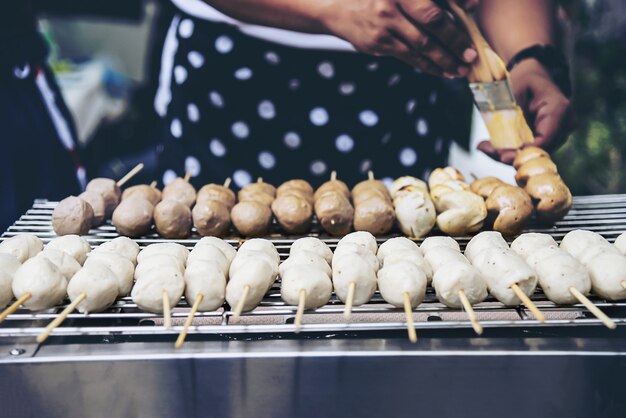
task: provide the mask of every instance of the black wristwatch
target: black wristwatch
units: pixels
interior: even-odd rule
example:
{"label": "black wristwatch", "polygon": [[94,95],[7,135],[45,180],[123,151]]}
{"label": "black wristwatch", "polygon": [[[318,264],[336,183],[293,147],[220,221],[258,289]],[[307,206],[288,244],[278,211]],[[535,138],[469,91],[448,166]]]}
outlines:
{"label": "black wristwatch", "polygon": [[511,59],[507,65],[507,69],[509,72],[518,64],[523,60],[531,58],[535,59],[545,67],[552,79],[566,97],[571,97],[572,89],[568,62],[562,52],[553,45],[534,45],[520,51]]}

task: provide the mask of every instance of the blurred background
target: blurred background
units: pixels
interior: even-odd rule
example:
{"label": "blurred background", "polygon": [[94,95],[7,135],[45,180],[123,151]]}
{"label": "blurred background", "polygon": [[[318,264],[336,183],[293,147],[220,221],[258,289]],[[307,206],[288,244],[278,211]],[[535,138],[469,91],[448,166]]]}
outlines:
{"label": "blurred background", "polygon": [[[153,101],[159,69],[159,48],[174,10],[168,1],[144,0],[113,0],[105,2],[63,2],[71,6],[48,9],[42,17],[41,28],[52,48],[51,61],[68,104],[75,117],[89,175],[118,177],[131,166],[141,161],[148,165],[140,181],[151,182],[156,161],[153,137],[157,129],[161,129],[153,109]],[[570,59],[574,84],[577,129],[568,142],[555,155],[561,174],[576,195],[626,192],[626,117],[626,0],[562,1],[561,19],[564,47]],[[453,152],[454,163],[466,166],[471,170],[472,165],[484,165],[485,158],[477,152]],[[508,171],[494,163],[488,170]]]}

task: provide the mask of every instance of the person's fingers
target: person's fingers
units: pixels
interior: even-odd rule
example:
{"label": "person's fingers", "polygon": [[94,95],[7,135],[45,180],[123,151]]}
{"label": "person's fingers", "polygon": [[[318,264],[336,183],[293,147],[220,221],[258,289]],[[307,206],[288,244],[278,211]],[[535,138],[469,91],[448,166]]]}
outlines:
{"label": "person's fingers", "polygon": [[462,7],[467,10],[472,10],[478,7],[480,3],[480,0],[460,0],[459,2]]}
{"label": "person's fingers", "polygon": [[498,160],[499,158],[497,151],[489,140],[483,140],[478,144],[477,149],[481,151],[493,159],[494,159]]}
{"label": "person's fingers", "polygon": [[539,105],[536,110],[531,110],[535,115],[535,142],[538,146],[552,150],[558,148],[565,140],[570,130],[571,124],[571,120],[569,116],[569,101],[563,97],[562,99],[553,97],[554,103],[543,100]]}
{"label": "person's fingers", "polygon": [[477,149],[481,151],[487,155],[491,158],[497,161],[510,165],[512,164],[518,152],[517,150],[513,149],[495,149],[492,144],[489,140],[485,140],[478,143]]}
{"label": "person's fingers", "polygon": [[391,34],[392,40],[386,53],[386,54],[395,56],[413,67],[417,68],[423,72],[432,75],[440,77],[444,75],[444,70],[424,56],[412,49],[407,40],[406,40],[399,34],[392,32]]}

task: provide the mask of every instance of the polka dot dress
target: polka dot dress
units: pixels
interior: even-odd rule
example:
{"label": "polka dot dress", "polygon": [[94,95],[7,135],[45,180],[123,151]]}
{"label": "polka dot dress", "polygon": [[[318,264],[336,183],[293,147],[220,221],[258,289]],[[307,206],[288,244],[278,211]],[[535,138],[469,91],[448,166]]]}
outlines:
{"label": "polka dot dress", "polygon": [[449,141],[454,134],[449,122],[440,116],[448,111],[441,97],[443,80],[425,76],[397,60],[353,53],[292,48],[253,38],[226,24],[218,24],[180,15],[175,18],[177,47],[169,79],[171,98],[167,108],[160,158],[161,179],[166,183],[188,171],[194,184],[199,185],[232,177],[235,186],[242,187],[259,177],[276,184],[291,178],[304,178],[317,185],[328,179],[331,170],[337,170],[341,179],[352,185],[365,178],[367,170],[374,170],[377,177],[389,181],[402,175],[427,176],[432,168],[445,165]]}

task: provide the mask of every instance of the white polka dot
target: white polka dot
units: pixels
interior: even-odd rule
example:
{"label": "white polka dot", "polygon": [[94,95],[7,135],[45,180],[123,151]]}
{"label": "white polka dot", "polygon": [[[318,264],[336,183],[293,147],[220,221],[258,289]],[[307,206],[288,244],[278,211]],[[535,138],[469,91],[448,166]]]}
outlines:
{"label": "white polka dot", "polygon": [[198,122],[200,118],[200,113],[198,108],[195,104],[191,103],[190,102],[187,106],[187,115],[190,122]]}
{"label": "white polka dot", "polygon": [[436,154],[441,154],[441,153],[443,149],[444,142],[443,138],[437,138],[436,142],[435,140],[435,146],[434,146]]}
{"label": "white polka dot", "polygon": [[437,92],[436,91],[432,91],[429,98],[429,103],[433,105],[436,104],[438,96]]}
{"label": "white polka dot", "polygon": [[359,118],[362,124],[369,127],[375,126],[378,122],[379,120],[378,115],[374,112],[370,110],[365,110],[361,112],[360,111]]}
{"label": "white polka dot", "polygon": [[170,130],[172,135],[176,138],[180,138],[182,135],[182,125],[180,120],[178,119],[173,119],[170,126]]}
{"label": "white polka dot", "polygon": [[234,45],[233,40],[229,37],[225,35],[222,35],[217,38],[215,42],[215,47],[217,51],[223,54],[227,54],[228,53],[232,50]]}
{"label": "white polka dot", "polygon": [[297,79],[291,79],[290,81],[289,79],[288,85],[290,90],[297,90],[300,86],[300,81]]}
{"label": "white polka dot", "polygon": [[190,63],[194,68],[198,68],[202,67],[205,61],[204,56],[200,53],[196,51],[190,51],[187,56],[187,58]]}
{"label": "white polka dot", "polygon": [[392,136],[391,132],[388,132],[382,137],[381,142],[382,144],[386,144],[390,142]]}
{"label": "white polka dot", "polygon": [[416,100],[414,99],[412,99],[408,101],[406,105],[406,111],[408,114],[412,114],[417,104]]}
{"label": "white polka dot", "polygon": [[280,58],[278,54],[276,52],[272,51],[268,51],[265,55],[265,58],[268,63],[275,65],[280,63]]}
{"label": "white polka dot", "polygon": [[320,75],[324,78],[331,79],[334,75],[334,69],[333,64],[327,61],[325,61],[319,64],[317,69]]}
{"label": "white polka dot", "polygon": [[273,103],[272,102],[268,100],[264,100],[259,103],[258,108],[258,113],[261,118],[269,120],[269,119],[273,119],[276,115],[275,107]]}
{"label": "white polka dot", "polygon": [[199,175],[201,171],[201,166],[200,162],[196,157],[192,156],[188,156],[185,160],[184,167],[185,165],[185,172],[190,174],[191,177],[195,177]]}
{"label": "white polka dot", "polygon": [[327,168],[325,163],[320,160],[316,160],[311,163],[310,168],[311,172],[315,175],[320,175],[324,174]]}
{"label": "white polka dot", "polygon": [[232,177],[234,182],[237,186],[241,188],[247,185],[251,182],[252,179],[250,173],[247,171],[241,169],[234,172]]}
{"label": "white polka dot", "polygon": [[399,155],[399,159],[402,165],[403,165],[407,167],[411,166],[415,164],[417,160],[417,154],[415,150],[411,148],[406,147],[401,150]]}
{"label": "white polka dot", "polygon": [[338,136],[335,141],[336,148],[341,152],[346,153],[350,152],[353,149],[354,145],[354,141],[349,135],[343,134],[339,136]]}
{"label": "white polka dot", "polygon": [[353,94],[356,88],[355,84],[351,82],[342,82],[339,86],[339,90],[342,95],[349,95]]}
{"label": "white polka dot", "polygon": [[183,38],[188,38],[192,36],[194,29],[194,24],[192,20],[188,19],[183,19],[185,20],[182,20],[179,26],[179,35]]}
{"label": "white polka dot", "polygon": [[276,160],[274,156],[271,152],[267,151],[264,151],[260,153],[258,157],[258,161],[261,166],[262,167],[266,169],[271,169],[275,166],[276,162]]}
{"label": "white polka dot", "polygon": [[235,71],[235,78],[236,78],[240,80],[247,80],[251,78],[253,74],[253,73],[251,69],[247,67],[243,67]]}
{"label": "white polka dot", "polygon": [[314,125],[318,126],[322,126],[328,123],[329,119],[329,117],[328,113],[324,108],[320,107],[315,107],[317,108],[312,109],[309,116],[310,116],[310,120]]}
{"label": "white polka dot", "polygon": [[385,177],[380,180],[388,187],[391,186],[391,185],[394,181],[394,179],[390,177]]}
{"label": "white polka dot", "polygon": [[226,154],[227,150],[223,142],[216,138],[215,138],[210,141],[209,148],[212,154],[216,156],[217,157],[222,157]]}
{"label": "white polka dot", "polygon": [[231,129],[234,136],[240,139],[244,139],[248,137],[250,132],[249,133],[249,128],[247,124],[246,123],[241,121],[236,121],[238,122],[233,123]]}
{"label": "white polka dot", "polygon": [[370,71],[376,71],[378,69],[379,65],[379,63],[377,62],[373,62],[368,64],[367,64],[366,68]]}
{"label": "white polka dot", "polygon": [[213,105],[214,106],[218,108],[223,108],[224,106],[224,101],[222,97],[219,93],[215,91],[210,91],[209,96],[210,101]]}
{"label": "white polka dot", "polygon": [[372,167],[372,161],[368,159],[366,159],[362,161],[359,166],[359,169],[361,173],[365,173],[371,169]]}
{"label": "white polka dot", "polygon": [[177,178],[177,175],[173,170],[169,169],[165,171],[162,178],[162,181],[164,185],[168,185],[169,184]]}
{"label": "white polka dot", "polygon": [[182,84],[187,78],[187,74],[188,76],[187,70],[183,67],[179,65],[177,65],[174,69],[174,77],[177,84]]}
{"label": "white polka dot", "polygon": [[401,76],[400,75],[396,73],[391,76],[388,81],[388,86],[392,87],[393,86],[397,85],[400,81],[401,80]]}
{"label": "white polka dot", "polygon": [[426,136],[427,135],[429,130],[428,127],[427,121],[423,118],[419,118],[417,122],[416,129],[418,134],[422,136]]}
{"label": "white polka dot", "polygon": [[299,135],[295,132],[287,132],[284,137],[284,142],[287,147],[291,149],[294,149],[298,148],[301,144],[301,139]]}

